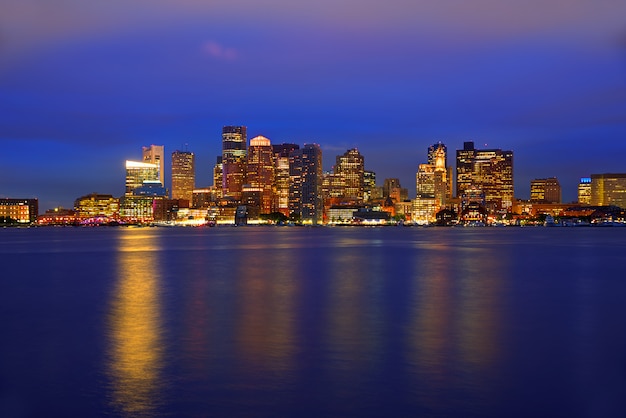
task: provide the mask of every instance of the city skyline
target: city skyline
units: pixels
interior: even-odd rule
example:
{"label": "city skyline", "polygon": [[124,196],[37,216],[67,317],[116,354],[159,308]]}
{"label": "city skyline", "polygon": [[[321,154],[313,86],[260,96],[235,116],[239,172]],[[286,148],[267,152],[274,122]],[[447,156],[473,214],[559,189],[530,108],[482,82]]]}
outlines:
{"label": "city skyline", "polygon": [[[181,151],[177,149],[170,153],[164,145],[159,145],[151,144],[147,146],[143,145],[137,147],[140,151],[135,150],[136,158],[132,158],[125,161],[120,161],[120,171],[119,175],[121,183],[113,186],[113,190],[97,190],[85,191],[82,195],[98,193],[102,194],[110,194],[114,196],[122,196],[129,193],[128,181],[129,181],[128,175],[129,165],[135,169],[141,167],[145,170],[148,166],[153,167],[155,179],[161,184],[159,180],[165,178],[165,184],[162,186],[169,196],[173,196],[173,185],[172,180],[174,180],[173,170],[175,165],[172,158],[176,155],[191,155],[195,160],[196,154],[191,150]],[[345,150],[344,153],[337,151],[337,155],[328,156],[322,152],[324,164],[323,171],[332,174],[338,167],[338,161],[353,153],[360,156],[366,163],[361,167],[369,172],[373,172],[376,176],[376,186],[380,187],[384,187],[384,183],[389,180],[396,180],[402,178],[401,183],[409,191],[408,198],[413,199],[416,195],[416,190],[418,181],[416,177],[425,165],[424,162],[435,163],[429,160],[432,158],[433,147],[442,146],[449,149],[452,154],[447,157],[451,160],[448,164],[451,183],[448,187],[453,187],[458,188],[457,170],[458,160],[457,162],[459,152],[463,153],[467,144],[473,144],[473,141],[465,141],[460,149],[453,149],[449,147],[444,143],[439,140],[436,144],[431,144],[422,151],[422,162],[416,165],[416,169],[412,177],[408,179],[408,183],[405,183],[406,179],[399,177],[390,177],[382,178],[376,174],[376,170],[372,170],[368,162],[369,160],[366,155],[361,155],[357,147]],[[192,162],[192,169],[189,173],[193,178],[194,185],[193,189],[200,189],[213,186],[216,179],[214,176],[216,167],[215,162],[206,167],[203,166],[199,167]],[[47,200],[35,195],[28,196],[24,194],[20,195],[3,195],[0,190],[0,198],[17,198],[30,199],[34,198],[40,201],[40,211],[56,208],[72,208],[77,196],[72,197],[68,194],[64,195],[69,204],[65,205],[46,206]],[[513,186],[515,193],[512,199],[532,200],[532,187],[533,183],[541,179],[538,177],[531,177],[526,187],[520,187],[519,182],[514,176]],[[572,199],[562,198],[563,203],[576,203],[578,199],[580,181],[592,175],[600,175],[610,172],[605,170],[597,173],[584,173],[579,176],[574,184],[569,185],[573,195]],[[254,138],[246,140],[245,137],[248,127],[243,126],[223,126],[222,131],[235,128],[238,129],[243,129],[244,137],[241,139],[246,143],[246,148],[241,150],[244,156],[242,162],[242,167],[247,166],[245,154],[248,152],[251,140],[258,140],[271,141],[271,139],[261,135],[256,135]],[[272,140],[272,146],[282,147],[295,145],[300,147],[307,144],[276,143]],[[521,188],[527,189],[527,195],[519,196],[517,191]],[[198,177],[202,178],[206,177],[208,183],[198,184]],[[496,149],[479,150],[479,145],[476,145],[477,151],[484,152],[482,151],[490,152]],[[217,157],[218,161],[222,161],[224,155],[220,154]],[[158,157],[154,159],[153,150],[157,150]],[[450,195],[452,197],[458,197],[458,189],[457,192]],[[222,133],[222,146],[224,146],[224,133]],[[335,162],[327,167],[328,160]],[[202,176],[197,176],[198,172],[204,172]],[[558,176],[551,176],[548,178],[554,178],[558,180]],[[188,149],[188,143],[183,146]],[[124,182],[128,183],[124,188]],[[563,189],[569,188],[566,185]],[[510,153],[515,150],[505,152]],[[118,193],[120,187],[122,191]],[[515,168],[516,163],[512,164]],[[222,173],[219,177],[223,178]],[[203,161],[207,158],[201,158]],[[455,152],[457,155],[455,160]]]}
{"label": "city skyline", "polygon": [[247,125],[250,139],[261,134],[274,143],[321,144],[324,170],[330,170],[337,155],[356,147],[366,159],[366,169],[377,172],[377,179],[398,178],[414,197],[415,175],[429,145],[441,141],[447,145],[450,155],[471,140],[481,149],[497,148],[515,151],[515,197],[529,199],[532,179],[558,177],[565,201],[575,201],[579,179],[595,173],[624,172],[626,151],[626,38],[623,20],[626,8],[624,2],[579,0],[563,5],[559,2],[522,3],[481,0],[470,7],[457,1],[427,2],[318,2],[314,5],[301,5],[276,0],[262,5],[246,1],[223,3],[148,1],[98,4],[71,1],[50,5],[30,0],[0,0],[0,98],[0,197],[39,197],[42,209],[71,205],[76,197],[95,192],[121,194],[125,160],[141,161],[140,147],[155,144],[165,145],[164,167],[170,167],[170,153],[186,144],[196,155],[196,186],[212,185],[215,157],[221,154],[221,130],[224,125]]}

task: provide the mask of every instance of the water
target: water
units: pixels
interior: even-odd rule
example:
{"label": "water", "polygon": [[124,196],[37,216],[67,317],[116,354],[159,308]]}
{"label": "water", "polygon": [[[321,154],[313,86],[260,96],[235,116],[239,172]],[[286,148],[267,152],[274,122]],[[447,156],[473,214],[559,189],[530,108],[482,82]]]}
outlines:
{"label": "water", "polygon": [[457,416],[470,417],[617,417],[626,416],[626,230],[621,228],[302,228],[78,228],[0,229],[0,417],[80,416],[357,417]]}

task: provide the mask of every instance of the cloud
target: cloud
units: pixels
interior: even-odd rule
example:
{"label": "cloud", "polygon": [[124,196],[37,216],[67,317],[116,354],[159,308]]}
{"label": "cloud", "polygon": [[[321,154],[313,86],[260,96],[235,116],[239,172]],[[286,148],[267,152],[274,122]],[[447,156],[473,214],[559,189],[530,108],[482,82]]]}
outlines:
{"label": "cloud", "polygon": [[204,43],[202,47],[203,52],[209,56],[216,59],[225,60],[233,60],[238,59],[239,55],[238,51],[233,48],[225,47],[214,41],[210,40]]}

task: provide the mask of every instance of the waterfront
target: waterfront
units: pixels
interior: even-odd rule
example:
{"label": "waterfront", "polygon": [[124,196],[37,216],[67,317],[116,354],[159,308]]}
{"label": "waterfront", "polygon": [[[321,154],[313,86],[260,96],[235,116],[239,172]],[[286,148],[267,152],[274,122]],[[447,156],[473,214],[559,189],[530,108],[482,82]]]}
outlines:
{"label": "waterfront", "polygon": [[7,229],[0,231],[0,336],[0,416],[520,416],[618,417],[626,413],[626,280],[624,276],[625,228],[338,228],[220,227],[214,228],[76,228]]}

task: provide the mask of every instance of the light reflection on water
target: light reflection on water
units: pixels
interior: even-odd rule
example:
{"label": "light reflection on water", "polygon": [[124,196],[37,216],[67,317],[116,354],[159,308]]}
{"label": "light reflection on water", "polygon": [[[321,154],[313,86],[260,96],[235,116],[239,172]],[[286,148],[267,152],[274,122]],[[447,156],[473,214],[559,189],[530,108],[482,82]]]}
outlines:
{"label": "light reflection on water", "polygon": [[160,404],[161,395],[160,391],[163,385],[161,372],[164,359],[160,294],[161,288],[159,245],[159,237],[152,234],[138,234],[133,231],[125,231],[119,237],[117,252],[118,256],[118,279],[112,299],[109,317],[109,350],[108,371],[110,378],[111,398],[115,408],[121,411],[127,416],[151,416],[157,411]]}
{"label": "light reflection on water", "polygon": [[[85,356],[75,364],[89,365],[75,381],[91,383],[90,394],[72,404],[74,416],[537,416],[622,416],[626,353],[623,259],[626,241],[619,231],[582,230],[552,231],[545,229],[478,230],[397,228],[300,228],[122,229],[63,230],[15,231],[17,244],[0,246],[0,255],[7,255],[3,268],[11,272],[13,258],[20,266],[0,282],[2,312],[6,345],[0,347],[2,372],[9,381],[41,380],[41,367],[29,371],[24,364],[69,364],[62,353]],[[76,328],[93,330],[80,350],[64,347]],[[30,358],[13,367],[5,350],[27,347]],[[69,382],[58,387],[59,399],[68,399],[81,392]],[[51,399],[40,394],[38,405],[51,411],[65,410]],[[55,336],[56,350],[46,350],[45,336]],[[41,263],[32,263],[25,252],[30,245]],[[102,396],[110,402],[96,409]],[[23,306],[32,306],[23,321]],[[24,333],[30,326],[42,332]],[[91,377],[104,376],[105,385]]]}
{"label": "light reflection on water", "polygon": [[[287,377],[293,372],[294,364],[295,337],[294,320],[296,319],[295,306],[299,283],[294,268],[294,262],[285,253],[274,249],[268,253],[252,252],[236,266],[237,290],[236,302],[238,314],[234,319],[236,348],[240,359],[239,367],[247,372],[263,374],[282,383],[287,383]],[[267,248],[266,242],[261,248]]]}

